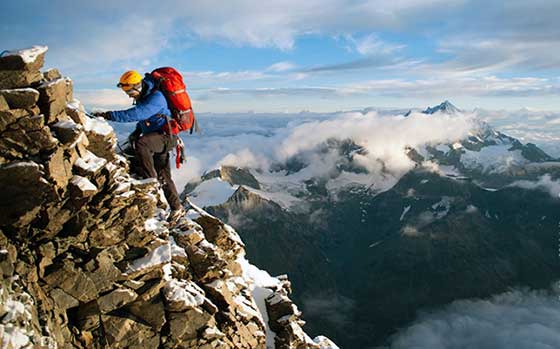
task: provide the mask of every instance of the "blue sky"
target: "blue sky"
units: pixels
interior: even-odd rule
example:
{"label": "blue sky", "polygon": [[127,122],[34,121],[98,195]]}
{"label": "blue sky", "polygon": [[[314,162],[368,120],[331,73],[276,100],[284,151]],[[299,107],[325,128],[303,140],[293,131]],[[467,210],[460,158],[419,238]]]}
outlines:
{"label": "blue sky", "polygon": [[47,67],[56,67],[74,80],[77,95],[88,107],[115,108],[129,104],[127,98],[114,86],[123,70],[134,69],[144,72],[160,66],[171,65],[183,71],[196,109],[207,112],[241,112],[250,110],[261,112],[331,111],[375,107],[424,107],[448,99],[464,109],[482,108],[511,110],[525,107],[560,111],[560,25],[556,15],[560,12],[560,2],[556,0],[511,1],[483,0],[340,0],[226,1],[207,0],[143,2],[115,1],[19,0],[3,2],[0,6],[0,49],[15,49],[37,44],[48,45]]}

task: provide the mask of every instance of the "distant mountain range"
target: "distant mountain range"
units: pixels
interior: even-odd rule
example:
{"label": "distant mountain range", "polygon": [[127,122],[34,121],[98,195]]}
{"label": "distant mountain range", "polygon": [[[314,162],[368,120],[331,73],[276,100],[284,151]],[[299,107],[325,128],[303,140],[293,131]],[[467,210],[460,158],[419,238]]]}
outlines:
{"label": "distant mountain range", "polygon": [[[298,174],[306,169],[305,159],[295,156],[273,166],[270,172],[249,168],[221,167],[188,184],[183,194],[206,204],[208,210],[236,228],[246,243],[249,257],[257,265],[278,274],[287,273],[296,287],[295,300],[304,306],[309,332],[325,332],[344,348],[364,348],[390,344],[391,334],[414,319],[417,311],[443,305],[457,299],[489,296],[515,286],[545,288],[560,277],[560,261],[557,257],[557,225],[560,220],[560,201],[552,186],[560,176],[560,164],[534,144],[525,144],[492,128],[489,124],[476,119],[468,136],[455,142],[406,147],[403,151],[416,166],[402,175],[393,173],[380,161],[380,173],[370,173],[357,160],[369,151],[351,139],[330,139],[315,149],[318,155],[335,152],[338,156],[336,168],[324,175],[298,181]],[[460,110],[447,101],[437,106],[424,110],[423,114],[461,114]]]}

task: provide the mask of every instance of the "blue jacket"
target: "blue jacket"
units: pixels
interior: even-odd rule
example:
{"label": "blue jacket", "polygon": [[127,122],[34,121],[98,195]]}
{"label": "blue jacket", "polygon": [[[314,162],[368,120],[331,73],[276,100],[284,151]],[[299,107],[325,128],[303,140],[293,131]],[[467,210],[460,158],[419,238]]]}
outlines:
{"label": "blue jacket", "polygon": [[161,130],[167,121],[167,118],[160,116],[161,114],[171,117],[171,113],[168,107],[166,99],[162,92],[154,89],[154,81],[148,74],[143,80],[142,96],[137,100],[135,105],[131,108],[126,110],[116,111],[111,111],[111,120],[118,122],[131,122],[138,121],[137,127],[139,127],[144,134]]}

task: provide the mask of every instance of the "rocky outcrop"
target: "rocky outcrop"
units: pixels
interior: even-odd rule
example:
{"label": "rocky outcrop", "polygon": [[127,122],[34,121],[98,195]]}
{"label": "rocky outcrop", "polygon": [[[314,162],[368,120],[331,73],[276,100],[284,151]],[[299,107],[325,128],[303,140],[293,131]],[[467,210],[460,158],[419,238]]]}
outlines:
{"label": "rocky outcrop", "polygon": [[272,278],[246,261],[243,242],[232,228],[195,206],[177,225],[170,227],[165,220],[167,205],[156,180],[138,180],[129,175],[127,161],[115,152],[116,137],[106,121],[87,118],[79,101],[73,100],[71,80],[54,70],[41,73],[46,47],[35,47],[31,49],[4,53],[0,58],[0,220],[0,348],[265,348],[276,340],[277,348],[335,348],[334,344],[322,337],[312,340],[302,331],[299,312],[287,313],[287,281]]}
{"label": "rocky outcrop", "polygon": [[203,175],[198,179],[188,183],[181,194],[181,197],[185,197],[194,190],[197,186],[206,181],[216,178],[228,183],[232,186],[244,186],[255,189],[261,189],[260,183],[247,168],[241,168],[230,166],[220,166],[219,168],[211,171]]}

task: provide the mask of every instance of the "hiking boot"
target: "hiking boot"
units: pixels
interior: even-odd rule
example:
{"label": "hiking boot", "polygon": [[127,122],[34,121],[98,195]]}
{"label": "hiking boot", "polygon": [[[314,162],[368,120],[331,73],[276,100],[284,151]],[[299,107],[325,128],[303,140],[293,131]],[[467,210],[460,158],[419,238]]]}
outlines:
{"label": "hiking boot", "polygon": [[183,218],[185,217],[187,212],[186,211],[184,208],[179,208],[181,209],[173,210],[171,211],[167,219],[168,221],[171,225],[175,225],[177,223]]}

